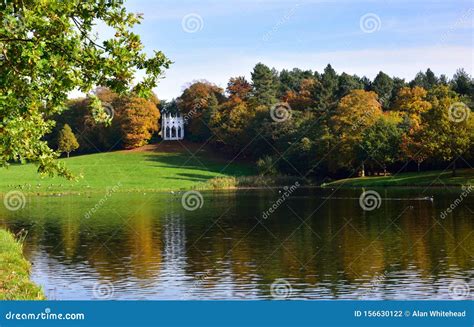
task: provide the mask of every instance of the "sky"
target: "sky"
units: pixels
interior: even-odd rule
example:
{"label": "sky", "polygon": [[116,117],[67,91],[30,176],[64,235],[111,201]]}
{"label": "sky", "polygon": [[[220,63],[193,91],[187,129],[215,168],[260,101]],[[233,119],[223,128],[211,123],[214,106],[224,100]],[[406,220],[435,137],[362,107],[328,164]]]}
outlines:
{"label": "sky", "polygon": [[174,62],[155,91],[159,98],[169,100],[180,95],[185,87],[194,81],[204,79],[225,88],[229,78],[235,76],[245,76],[250,80],[250,74],[256,63],[261,62],[279,70],[297,68],[322,71],[329,62],[338,73],[344,72],[372,78],[381,70],[390,75],[411,80],[419,70],[425,71],[429,66],[437,75],[446,74],[449,78],[461,67],[472,75],[474,66],[473,43],[474,1],[432,0],[417,1],[399,0],[364,1],[270,0],[154,0],[129,0],[124,3],[129,11],[144,14],[143,22],[133,30],[140,35],[148,54],[160,49]]}

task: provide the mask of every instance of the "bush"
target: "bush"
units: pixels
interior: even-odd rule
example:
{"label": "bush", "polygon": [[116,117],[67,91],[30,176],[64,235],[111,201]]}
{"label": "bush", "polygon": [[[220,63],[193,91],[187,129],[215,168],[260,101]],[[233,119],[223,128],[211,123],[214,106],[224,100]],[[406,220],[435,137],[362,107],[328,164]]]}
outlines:
{"label": "bush", "polygon": [[207,182],[203,188],[222,189],[244,188],[265,187],[273,187],[290,185],[298,182],[302,185],[306,184],[306,181],[304,181],[300,178],[292,176],[285,176],[281,175],[273,176],[264,176],[260,175],[258,176],[252,176],[230,177],[218,177],[211,179]]}
{"label": "bush", "polygon": [[258,160],[257,163],[257,167],[260,175],[265,176],[263,175],[273,176],[277,174],[276,162],[274,160],[271,156],[264,156],[264,157]]}

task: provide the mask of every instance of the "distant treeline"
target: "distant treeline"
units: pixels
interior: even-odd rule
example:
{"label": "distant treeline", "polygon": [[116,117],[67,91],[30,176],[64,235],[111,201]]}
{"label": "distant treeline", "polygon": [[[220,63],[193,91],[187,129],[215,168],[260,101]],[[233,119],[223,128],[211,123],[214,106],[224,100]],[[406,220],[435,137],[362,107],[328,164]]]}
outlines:
{"label": "distant treeline", "polygon": [[276,71],[259,62],[254,68],[249,82],[242,76],[230,78],[225,90],[205,80],[191,83],[176,100],[159,102],[155,95],[149,100],[119,96],[103,88],[97,89],[96,96],[103,102],[106,113],[112,117],[110,126],[95,123],[90,110],[90,98],[70,101],[68,110],[54,118],[57,122],[55,132],[48,137],[54,145],[58,131],[67,123],[71,126],[80,144],[79,152],[93,152],[136,147],[146,144],[159,129],[160,112],[182,113],[186,122],[186,137],[194,141],[205,142],[234,157],[240,156],[257,162],[262,174],[280,174],[311,178],[338,177],[422,169],[444,168],[460,166],[467,167],[473,164],[474,115],[470,113],[474,103],[474,79],[461,68],[450,80],[445,75],[437,76],[430,70],[418,73],[411,82],[379,72],[374,80],[344,73],[338,74],[329,64],[322,73],[299,69]]}
{"label": "distant treeline", "polygon": [[160,109],[169,112],[182,112],[187,122],[187,136],[195,141],[208,142],[222,151],[255,159],[263,174],[285,174],[309,177],[340,176],[394,172],[401,170],[428,169],[459,165],[467,166],[473,158],[473,116],[470,109],[474,103],[474,79],[461,68],[450,80],[445,75],[437,76],[430,70],[418,73],[412,81],[390,76],[380,71],[374,80],[344,73],[338,74],[329,64],[322,73],[299,69],[276,71],[259,62],[254,68],[249,82],[243,77],[230,78],[226,91],[207,81],[198,81],[186,88],[180,97],[168,103],[160,102]]}
{"label": "distant treeline", "polygon": [[102,152],[120,149],[128,149],[145,145],[159,129],[159,123],[160,113],[158,109],[158,98],[154,95],[148,100],[142,98],[121,96],[117,95],[106,88],[97,88],[94,95],[102,102],[103,114],[108,116],[109,124],[97,123],[91,108],[91,98],[72,99],[68,104],[68,109],[52,118],[56,121],[56,126],[53,132],[48,137],[51,148],[57,148],[59,133],[65,124],[69,125],[74,133],[79,144],[79,148],[77,152],[82,153]]}

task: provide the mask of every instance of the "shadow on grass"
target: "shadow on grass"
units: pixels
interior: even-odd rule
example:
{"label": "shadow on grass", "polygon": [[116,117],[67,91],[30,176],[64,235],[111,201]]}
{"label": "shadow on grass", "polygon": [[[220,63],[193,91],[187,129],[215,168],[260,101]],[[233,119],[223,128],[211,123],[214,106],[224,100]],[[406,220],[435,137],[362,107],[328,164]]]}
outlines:
{"label": "shadow on grass", "polygon": [[[235,176],[248,175],[254,174],[254,169],[249,165],[238,164],[223,162],[215,162],[208,160],[210,159],[198,156],[194,157],[193,156],[181,153],[176,154],[162,153],[156,153],[156,154],[145,155],[145,160],[156,163],[156,166],[166,168],[174,168],[178,169],[180,168],[188,170],[197,170],[206,171],[217,174],[223,174]],[[215,176],[200,175],[205,178],[209,179]],[[184,173],[177,173],[183,176],[187,175]]]}
{"label": "shadow on grass", "polygon": [[177,173],[176,176],[164,177],[160,177],[161,179],[178,180],[182,180],[200,182],[206,182],[211,179],[215,177],[216,176],[199,174],[183,173]]}

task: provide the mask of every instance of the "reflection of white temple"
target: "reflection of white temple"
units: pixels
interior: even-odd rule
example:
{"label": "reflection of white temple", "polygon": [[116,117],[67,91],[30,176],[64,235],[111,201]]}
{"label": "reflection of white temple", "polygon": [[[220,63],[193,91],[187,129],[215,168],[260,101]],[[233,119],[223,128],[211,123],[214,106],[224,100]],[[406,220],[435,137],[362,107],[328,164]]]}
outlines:
{"label": "reflection of white temple", "polygon": [[185,243],[185,227],[183,219],[179,214],[167,214],[164,223],[164,261],[165,269],[168,268],[172,271],[176,271],[177,269],[184,268],[186,255]]}
{"label": "reflection of white temple", "polygon": [[154,296],[163,299],[175,299],[184,298],[190,286],[185,282],[188,278],[186,275],[186,242],[185,225],[182,217],[178,214],[166,214],[163,224],[163,259],[160,272],[156,282],[158,286],[158,293]]}
{"label": "reflection of white temple", "polygon": [[165,140],[182,140],[184,137],[184,120],[182,116],[178,114],[165,113],[162,117],[161,137]]}

